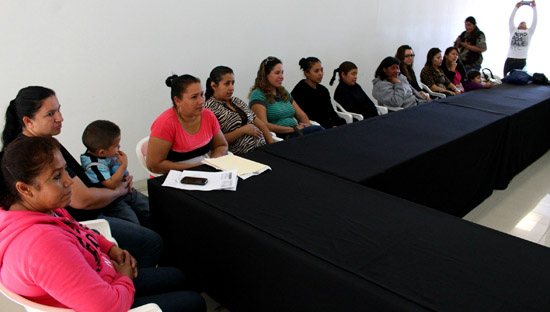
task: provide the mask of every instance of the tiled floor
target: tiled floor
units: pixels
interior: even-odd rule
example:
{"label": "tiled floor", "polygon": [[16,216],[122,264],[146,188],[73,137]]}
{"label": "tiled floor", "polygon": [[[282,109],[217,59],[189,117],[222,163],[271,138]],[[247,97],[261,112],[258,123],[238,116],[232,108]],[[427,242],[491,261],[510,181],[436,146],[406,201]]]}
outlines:
{"label": "tiled floor", "polygon": [[[476,223],[540,244],[550,248],[550,151],[514,178],[506,190],[496,191],[481,204],[464,217],[463,219]],[[0,295],[0,312],[18,312],[24,310],[18,306],[12,304],[4,297]],[[228,311],[204,293],[206,299],[209,312],[225,312]],[[145,193],[147,187],[146,180],[135,182],[134,187],[138,190]]]}
{"label": "tiled floor", "polygon": [[550,197],[550,151],[515,177],[506,190],[496,191],[481,204],[464,217],[464,219],[546,246],[550,246]]}

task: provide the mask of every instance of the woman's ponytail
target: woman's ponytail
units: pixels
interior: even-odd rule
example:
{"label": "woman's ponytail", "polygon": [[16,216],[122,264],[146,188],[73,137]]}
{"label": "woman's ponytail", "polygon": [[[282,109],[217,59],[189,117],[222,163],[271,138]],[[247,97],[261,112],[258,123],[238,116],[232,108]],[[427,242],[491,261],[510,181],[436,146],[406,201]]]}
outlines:
{"label": "woman's ponytail", "polygon": [[339,74],[340,72],[340,68],[338,68],[333,71],[333,75],[329,83],[330,86],[332,86],[335,80],[337,72]]}
{"label": "woman's ponytail", "polygon": [[41,107],[44,100],[51,96],[55,96],[55,92],[52,90],[44,87],[36,86],[30,86],[20,90],[15,99],[11,101],[6,111],[6,118],[5,127],[2,134],[3,149],[19,135],[22,131],[24,126],[23,117],[34,118],[36,114]]}
{"label": "woman's ponytail", "polygon": [[15,99],[9,102],[10,103],[6,111],[5,120],[5,127],[3,131],[2,136],[3,149],[19,135],[22,131],[22,120],[20,121],[17,114],[16,103]]}
{"label": "woman's ponytail", "polygon": [[209,78],[207,78],[206,83],[205,100],[207,100],[214,95],[214,90],[211,85],[212,80],[209,76]]}

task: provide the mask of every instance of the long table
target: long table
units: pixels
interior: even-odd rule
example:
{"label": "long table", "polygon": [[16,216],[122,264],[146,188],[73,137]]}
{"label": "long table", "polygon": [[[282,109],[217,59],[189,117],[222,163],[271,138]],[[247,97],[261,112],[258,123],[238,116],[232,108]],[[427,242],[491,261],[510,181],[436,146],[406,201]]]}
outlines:
{"label": "long table", "polygon": [[508,117],[508,129],[505,135],[506,140],[505,150],[502,156],[496,188],[505,189],[512,178],[545,153],[550,147],[550,87],[538,85],[519,86],[504,84],[493,88],[465,94],[461,96],[449,97],[437,101],[440,103],[458,106],[488,112],[504,115]]}
{"label": "long table", "polygon": [[352,124],[342,127],[263,147],[261,151],[373,188],[377,189],[456,216],[463,216],[492,193],[498,174],[498,159],[504,148],[504,139],[501,134],[506,131],[507,119],[504,115],[473,110],[450,105],[442,105],[438,103],[430,103],[390,114],[371,120]]}
{"label": "long table", "polygon": [[504,189],[512,177],[547,151],[550,147],[550,86],[500,86],[492,90],[481,90],[422,105],[364,121],[264,147],[261,151],[373,188],[377,189],[456,216],[462,217],[491,194],[494,189]]}
{"label": "long table", "polygon": [[201,281],[202,288],[231,311],[468,311],[533,310],[542,311],[550,309],[550,299],[546,294],[546,286],[550,284],[550,273],[543,269],[550,259],[550,249],[471,223],[449,215],[286,160],[263,152],[256,152],[246,155],[250,159],[271,165],[273,170],[238,183],[237,192],[225,191],[204,192],[180,190],[162,187],[163,176],[148,182],[152,218],[156,229],[165,239],[166,263],[182,267],[191,281]]}
{"label": "long table", "polygon": [[549,148],[550,88],[537,86],[502,86],[493,90],[482,90],[272,145],[247,155],[250,159],[270,165],[273,170],[239,183],[237,191],[193,192],[162,187],[163,176],[148,181],[153,227],[165,238],[166,252],[165,263],[182,267],[189,278],[232,311],[451,311],[522,310],[545,311],[550,309],[550,301],[545,290],[550,281],[550,273],[543,269],[550,259],[550,249],[456,218],[466,213],[496,188],[504,187],[513,176]]}

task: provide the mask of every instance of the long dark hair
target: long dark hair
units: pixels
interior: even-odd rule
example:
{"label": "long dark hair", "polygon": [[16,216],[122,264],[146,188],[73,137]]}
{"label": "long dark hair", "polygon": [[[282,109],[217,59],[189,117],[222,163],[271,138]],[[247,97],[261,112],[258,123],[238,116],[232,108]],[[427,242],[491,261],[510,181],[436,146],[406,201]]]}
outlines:
{"label": "long dark hair", "polygon": [[441,51],[439,48],[435,47],[429,50],[427,54],[427,59],[425,65],[425,66],[430,67],[434,66],[433,65],[433,59],[436,54],[441,53]]}
{"label": "long dark hair", "polygon": [[3,148],[5,149],[7,145],[15,139],[22,131],[24,127],[23,117],[27,117],[33,119],[42,106],[44,100],[51,96],[55,96],[55,92],[53,90],[39,86],[30,86],[20,90],[15,99],[11,101],[6,111],[5,120],[5,127],[2,134],[2,138]]}
{"label": "long dark hair", "polygon": [[357,69],[357,67],[354,63],[349,61],[346,61],[342,63],[341,62],[340,66],[333,71],[333,75],[329,83],[329,85],[331,85],[332,86],[335,80],[336,74],[338,74],[340,80],[342,76],[342,73],[346,74],[352,70],[355,69]]}
{"label": "long dark hair", "polygon": [[195,77],[191,75],[186,74],[181,76],[175,75],[169,76],[165,81],[166,85],[171,88],[171,98],[174,108],[175,106],[174,96],[180,98],[182,94],[186,91],[186,89],[190,84],[195,83],[200,83],[200,79]]}
{"label": "long dark hair", "polygon": [[387,76],[383,69],[390,67],[396,64],[399,65],[400,63],[398,59],[394,57],[390,56],[384,58],[378,67],[375,73],[375,78],[380,78],[378,79],[383,80],[387,79]]}
{"label": "long dark hair", "polygon": [[20,201],[20,195],[16,187],[16,182],[22,182],[26,184],[31,184],[34,180],[53,160],[55,151],[60,149],[60,145],[56,139],[51,137],[23,137],[25,136],[16,139],[7,146],[3,152],[1,163],[1,171],[2,175],[0,178],[2,185],[0,189],[0,205],[6,210],[14,203]]}
{"label": "long dark hair", "polygon": [[[256,79],[249,93],[249,99],[254,89],[259,89],[265,95],[267,103],[275,103],[274,96],[270,91],[272,87],[267,78],[267,77],[273,70],[276,65],[283,64],[281,60],[273,56],[269,56],[261,62],[260,66],[258,70]],[[276,88],[281,97],[284,102],[290,101],[290,94],[285,88],[281,86]]]}
{"label": "long dark hair", "polygon": [[210,73],[209,78],[207,78],[206,83],[205,99],[207,100],[214,95],[214,90],[211,85],[211,82],[213,82],[217,85],[222,79],[224,75],[229,74],[234,74],[233,70],[231,68],[224,66],[216,66]]}
{"label": "long dark hair", "polygon": [[416,79],[415,76],[414,70],[412,64],[410,65],[405,64],[404,60],[405,58],[405,54],[406,50],[409,50],[414,51],[411,46],[407,45],[401,45],[397,50],[395,56],[400,62],[400,71],[402,74],[406,76],[409,81],[412,79]]}

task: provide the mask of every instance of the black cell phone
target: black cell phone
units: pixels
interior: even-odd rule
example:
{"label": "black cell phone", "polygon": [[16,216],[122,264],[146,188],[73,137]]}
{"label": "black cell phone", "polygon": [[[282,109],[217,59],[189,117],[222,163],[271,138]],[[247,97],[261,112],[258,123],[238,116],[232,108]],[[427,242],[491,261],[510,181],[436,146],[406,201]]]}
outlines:
{"label": "black cell phone", "polygon": [[185,176],[179,181],[183,184],[201,185],[205,185],[208,183],[208,179],[204,178],[194,177],[189,176]]}

